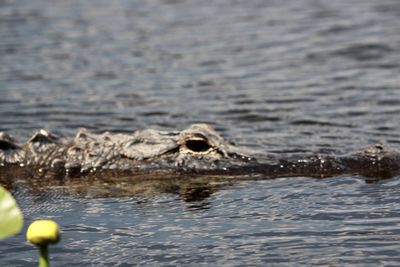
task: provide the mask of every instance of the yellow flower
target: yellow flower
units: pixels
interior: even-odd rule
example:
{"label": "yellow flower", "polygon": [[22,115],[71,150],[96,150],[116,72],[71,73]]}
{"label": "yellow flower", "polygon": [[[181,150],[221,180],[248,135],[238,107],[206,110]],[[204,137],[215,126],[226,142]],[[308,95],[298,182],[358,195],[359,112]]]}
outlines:
{"label": "yellow flower", "polygon": [[37,220],[32,223],[28,228],[26,235],[28,241],[37,246],[41,246],[49,244],[53,244],[57,243],[60,239],[59,227],[58,227],[57,223],[51,220]]}

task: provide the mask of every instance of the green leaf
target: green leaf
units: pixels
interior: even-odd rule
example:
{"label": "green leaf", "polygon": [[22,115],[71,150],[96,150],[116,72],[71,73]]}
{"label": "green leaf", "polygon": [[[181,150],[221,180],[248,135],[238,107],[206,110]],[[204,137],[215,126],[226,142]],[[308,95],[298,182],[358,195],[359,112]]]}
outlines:
{"label": "green leaf", "polygon": [[1,240],[16,234],[20,231],[23,225],[23,216],[15,200],[9,192],[4,188],[0,185],[0,240]]}

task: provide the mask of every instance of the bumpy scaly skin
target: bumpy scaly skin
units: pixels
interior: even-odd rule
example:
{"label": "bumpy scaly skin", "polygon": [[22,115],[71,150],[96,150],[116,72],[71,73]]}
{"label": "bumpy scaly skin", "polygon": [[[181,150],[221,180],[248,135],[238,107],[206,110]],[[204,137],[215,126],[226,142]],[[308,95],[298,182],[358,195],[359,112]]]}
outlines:
{"label": "bumpy scaly skin", "polygon": [[239,166],[251,161],[240,149],[227,142],[210,127],[205,124],[196,124],[181,132],[163,132],[150,129],[133,132],[132,134],[112,133],[107,132],[100,134],[96,134],[82,128],[73,139],[59,139],[47,131],[41,130],[34,134],[28,142],[20,145],[11,137],[4,133],[0,133],[0,165],[4,166],[11,165],[17,165],[34,168],[41,171],[48,170],[59,172],[84,174],[104,170],[129,171],[133,172],[168,169],[173,170],[202,170],[223,169],[233,165]]}
{"label": "bumpy scaly skin", "polygon": [[368,177],[391,177],[400,173],[400,153],[378,144],[369,146],[356,154],[344,157],[316,157],[294,160],[281,160],[274,163],[260,163],[248,156],[246,152],[226,141],[207,124],[195,124],[185,130],[178,132],[163,132],[150,129],[138,131],[128,134],[106,132],[101,134],[92,133],[84,129],[80,130],[73,139],[60,139],[45,130],[41,130],[33,135],[29,141],[23,144],[19,144],[7,134],[0,132],[0,167],[5,172],[11,167],[30,169],[32,173],[48,173],[60,176],[82,176],[92,173],[98,174],[105,171],[112,171],[117,174],[123,174],[154,173],[158,171],[193,173],[204,173],[218,175],[233,175],[260,174],[264,178],[272,178],[286,176],[301,176],[324,177],[347,174],[358,174]]}

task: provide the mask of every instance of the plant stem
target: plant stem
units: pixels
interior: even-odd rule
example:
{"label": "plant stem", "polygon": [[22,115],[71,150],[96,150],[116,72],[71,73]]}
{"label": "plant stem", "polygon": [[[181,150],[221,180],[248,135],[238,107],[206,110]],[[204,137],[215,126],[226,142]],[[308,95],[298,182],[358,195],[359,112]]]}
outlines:
{"label": "plant stem", "polygon": [[46,245],[41,245],[43,246],[39,246],[40,253],[39,258],[39,267],[48,267],[50,266],[48,256],[48,246]]}

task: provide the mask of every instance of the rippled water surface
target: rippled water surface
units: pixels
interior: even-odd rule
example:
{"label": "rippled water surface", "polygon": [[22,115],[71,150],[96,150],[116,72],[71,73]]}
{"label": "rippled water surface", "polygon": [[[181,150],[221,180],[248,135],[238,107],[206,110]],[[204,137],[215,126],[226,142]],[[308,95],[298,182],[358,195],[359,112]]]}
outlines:
{"label": "rippled water surface", "polygon": [[[281,157],[320,154],[342,154],[356,151],[370,143],[382,142],[399,149],[400,131],[400,2],[395,0],[366,0],[212,1],[159,0],[143,1],[90,1],[2,0],[0,4],[0,131],[7,131],[20,140],[26,140],[36,129],[47,128],[61,136],[73,135],[81,126],[97,131],[130,131],[143,128],[166,130],[182,129],[195,122],[208,122],[226,138],[266,155],[272,154]],[[218,265],[341,266],[398,266],[400,262],[400,179],[396,178],[368,184],[364,178],[344,176],[325,179],[291,178],[260,181],[244,181],[223,186],[206,196],[192,199],[176,194],[154,194],[150,196],[101,196],[67,193],[61,188],[43,192],[33,192],[22,185],[13,191],[26,217],[26,222],[42,217],[55,219],[62,226],[63,240],[51,250],[53,266]],[[23,233],[0,243],[0,266],[34,266],[37,251],[26,243]]]}

